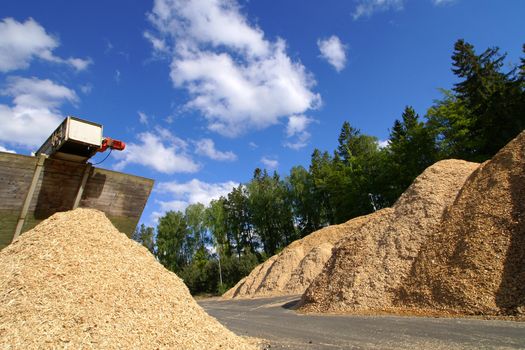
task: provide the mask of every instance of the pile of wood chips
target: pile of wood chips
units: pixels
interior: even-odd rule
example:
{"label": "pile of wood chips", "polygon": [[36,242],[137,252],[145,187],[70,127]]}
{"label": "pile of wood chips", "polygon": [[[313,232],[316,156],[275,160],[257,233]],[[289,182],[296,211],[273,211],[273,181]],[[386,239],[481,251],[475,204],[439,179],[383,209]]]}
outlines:
{"label": "pile of wood chips", "polygon": [[293,271],[291,276],[284,289],[291,294],[302,294],[306,289],[322,270],[326,262],[328,261],[332,254],[333,245],[329,243],[323,243],[312,249],[302,260],[297,268]]}
{"label": "pile of wood chips", "polygon": [[425,170],[402,195],[392,208],[387,208],[372,214],[364,225],[341,240],[337,245],[323,272],[316,278],[306,291],[301,301],[302,310],[320,312],[358,312],[374,310],[381,311],[391,308],[396,295],[395,292],[409,273],[413,263],[421,248],[436,231],[446,207],[451,204],[468,176],[477,168],[480,164],[457,160],[444,160],[436,163]]}
{"label": "pile of wood chips", "polygon": [[101,212],[91,209],[78,209],[68,212],[58,213],[43,222],[0,252],[0,348],[33,349],[39,348],[154,349],[254,349],[256,348],[226,329],[197,305],[180,279],[160,265],[146,249],[119,232]]}
{"label": "pile of wood chips", "polygon": [[446,213],[439,231],[422,250],[407,281],[401,289],[398,302],[399,305],[433,309],[453,313],[484,315],[502,315],[525,316],[525,130],[490,160],[482,165],[467,181],[453,204]]}
{"label": "pile of wood chips", "polygon": [[361,226],[367,221],[367,216],[363,216],[339,225],[334,225],[318,230],[303,238],[292,243],[281,252],[256,267],[248,276],[244,278],[222,296],[224,299],[264,297],[297,294],[302,294],[321,270],[331,254],[327,254],[327,244],[333,246],[344,236]]}

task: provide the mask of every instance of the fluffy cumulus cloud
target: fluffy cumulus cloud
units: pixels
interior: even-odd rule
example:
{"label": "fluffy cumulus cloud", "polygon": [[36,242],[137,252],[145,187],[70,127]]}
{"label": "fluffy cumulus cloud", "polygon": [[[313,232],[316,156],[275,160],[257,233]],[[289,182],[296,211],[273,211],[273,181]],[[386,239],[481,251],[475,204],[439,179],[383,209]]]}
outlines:
{"label": "fluffy cumulus cloud", "polygon": [[265,156],[261,158],[261,162],[267,169],[271,170],[278,169],[276,168],[280,165],[279,164],[278,160],[268,157]]}
{"label": "fluffy cumulus cloud", "polygon": [[2,95],[12,98],[12,105],[0,104],[0,141],[9,144],[28,148],[40,146],[50,134],[59,124],[63,119],[58,109],[63,103],[68,102],[75,104],[78,100],[78,97],[74,91],[64,86],[55,83],[49,80],[42,80],[35,78],[9,77],[6,81],[4,88],[0,91]]}
{"label": "fluffy cumulus cloud", "polygon": [[302,148],[307,145],[311,135],[307,130],[307,128],[314,120],[304,115],[294,115],[289,117],[288,123],[286,128],[286,132],[288,141],[284,143],[286,147],[297,150]]}
{"label": "fluffy cumulus cloud", "polygon": [[143,34],[151,43],[157,54],[167,56],[171,59],[171,78],[175,87],[187,89],[190,97],[186,107],[198,111],[206,118],[209,129],[223,135],[233,137],[252,129],[261,129],[277,123],[280,118],[300,113],[320,105],[320,96],[312,91],[315,81],[300,62],[292,61],[286,52],[286,42],[281,39],[270,41],[266,39],[261,29],[250,24],[240,11],[238,4],[233,0],[156,0],[153,8],[148,17],[155,30]]}
{"label": "fluffy cumulus cloud", "polygon": [[391,10],[402,10],[404,5],[404,0],[357,0],[357,5],[352,15],[354,20],[356,20],[362,17],[370,17],[373,13],[382,11]]}
{"label": "fluffy cumulus cloud", "polygon": [[155,191],[158,193],[171,196],[171,199],[166,201],[158,201],[159,204],[162,211],[175,210],[183,211],[190,204],[200,203],[207,205],[213,200],[227,195],[233,188],[238,186],[238,183],[231,181],[220,183],[209,183],[201,181],[197,179],[192,179],[192,180],[184,183],[180,183],[175,181],[171,182],[163,182],[158,185]]}
{"label": "fluffy cumulus cloud", "polygon": [[137,135],[138,142],[127,144],[125,151],[113,153],[117,161],[114,167],[117,170],[121,170],[130,164],[136,164],[151,168],[159,172],[168,174],[177,173],[192,173],[198,171],[200,166],[187,155],[186,150],[187,145],[185,141],[174,136],[166,129],[157,128],[155,131],[144,132]]}
{"label": "fluffy cumulus cloud", "polygon": [[346,57],[346,47],[340,40],[337,36],[334,35],[326,39],[322,39],[318,40],[317,44],[323,58],[336,69],[337,72],[341,71],[345,67],[347,58]]}
{"label": "fluffy cumulus cloud", "polygon": [[33,59],[37,58],[51,62],[69,65],[78,71],[84,70],[92,63],[91,59],[71,58],[62,58],[53,54],[53,50],[59,46],[59,41],[54,37],[48,34],[42,26],[31,17],[24,22],[19,22],[11,18],[6,18],[0,21],[0,72],[6,72],[14,70],[27,68]]}
{"label": "fluffy cumulus cloud", "polygon": [[236,154],[230,151],[220,151],[215,148],[215,144],[213,140],[207,138],[195,141],[196,149],[196,153],[207,157],[214,160],[223,161],[235,161],[237,158]]}

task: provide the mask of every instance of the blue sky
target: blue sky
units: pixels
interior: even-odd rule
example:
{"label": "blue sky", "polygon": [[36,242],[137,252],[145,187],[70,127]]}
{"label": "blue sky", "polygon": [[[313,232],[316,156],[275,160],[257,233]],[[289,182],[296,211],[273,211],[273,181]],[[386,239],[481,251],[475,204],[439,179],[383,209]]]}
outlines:
{"label": "blue sky", "polygon": [[[141,221],[152,225],[156,216],[169,209],[183,209],[189,202],[205,202],[229,191],[233,185],[250,180],[256,166],[286,174],[293,165],[308,165],[313,148],[333,151],[341,125],[345,119],[365,133],[387,141],[390,127],[406,105],[412,105],[420,115],[440,96],[438,88],[450,88],[455,81],[450,69],[452,48],[456,39],[463,38],[480,50],[496,45],[509,54],[506,62],[517,63],[525,40],[525,0],[379,0],[317,1],[295,0],[272,1],[212,0],[193,1],[171,0],[145,1],[16,1],[3,1],[0,7],[0,149],[26,154],[36,149],[65,116],[72,115],[104,124],[104,135],[123,140],[129,145],[123,153],[114,152],[101,166],[155,179],[156,185]],[[100,161],[103,156],[98,154],[92,162]]]}

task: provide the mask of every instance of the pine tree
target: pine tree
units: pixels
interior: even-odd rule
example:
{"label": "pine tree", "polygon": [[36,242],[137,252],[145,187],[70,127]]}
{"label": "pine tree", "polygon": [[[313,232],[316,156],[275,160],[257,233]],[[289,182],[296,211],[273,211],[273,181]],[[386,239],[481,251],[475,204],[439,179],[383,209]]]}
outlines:
{"label": "pine tree", "polygon": [[437,160],[438,156],[434,135],[431,129],[427,128],[423,122],[419,120],[419,116],[411,106],[407,106],[403,112],[401,120],[395,120],[390,136],[390,143],[389,150],[392,163],[392,167],[390,171],[396,174],[394,186],[398,195],[402,193],[423,170],[432,164]]}

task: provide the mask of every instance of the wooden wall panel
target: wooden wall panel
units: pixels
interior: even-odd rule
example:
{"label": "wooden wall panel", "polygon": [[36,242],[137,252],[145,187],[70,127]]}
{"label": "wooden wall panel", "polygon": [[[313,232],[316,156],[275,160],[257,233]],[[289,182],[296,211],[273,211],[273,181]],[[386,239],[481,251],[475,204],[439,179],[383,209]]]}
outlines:
{"label": "wooden wall panel", "polygon": [[[104,211],[106,215],[119,230],[130,236],[137,225],[153,186],[153,180],[113,171],[92,167],[79,206]],[[67,161],[52,159],[46,159],[43,171],[38,181],[22,231],[25,232],[56,212],[70,210],[73,205],[86,165]],[[17,221],[36,166],[36,157],[0,152],[0,249],[8,245],[12,240]]]}

